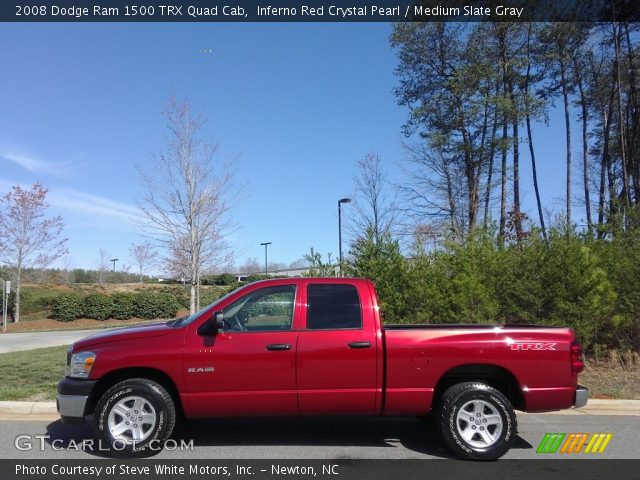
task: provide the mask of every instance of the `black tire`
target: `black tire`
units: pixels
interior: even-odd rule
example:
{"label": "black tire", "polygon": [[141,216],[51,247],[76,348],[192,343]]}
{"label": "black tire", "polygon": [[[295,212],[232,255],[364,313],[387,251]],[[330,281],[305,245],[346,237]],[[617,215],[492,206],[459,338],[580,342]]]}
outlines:
{"label": "black tire", "polygon": [[[94,415],[94,433],[101,449],[109,449],[111,456],[134,456],[161,450],[164,441],[170,436],[174,427],[176,418],[176,410],[172,397],[162,385],[152,380],[144,378],[132,378],[120,382],[110,388],[102,395],[97,404]],[[123,405],[132,408],[128,411],[133,415],[136,399],[142,399],[144,409],[138,414],[146,416],[144,422],[140,422],[140,441],[133,438],[133,429],[124,431],[118,439],[114,436],[109,427],[110,418],[115,422],[121,422],[128,419],[118,413]],[[131,428],[135,425],[137,430],[138,424],[131,423]],[[149,422],[155,420],[153,424],[147,423],[147,418]]]}
{"label": "black tire", "polygon": [[461,458],[477,460],[493,460],[501,457],[506,453],[514,442],[517,431],[517,422],[514,410],[508,399],[499,391],[485,384],[469,382],[453,385],[443,394],[440,405],[438,426],[443,439],[451,451]]}

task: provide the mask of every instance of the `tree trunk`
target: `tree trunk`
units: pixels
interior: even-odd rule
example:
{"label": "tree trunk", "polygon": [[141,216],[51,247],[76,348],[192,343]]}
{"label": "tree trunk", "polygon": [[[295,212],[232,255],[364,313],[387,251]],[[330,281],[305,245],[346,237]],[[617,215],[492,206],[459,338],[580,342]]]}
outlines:
{"label": "tree trunk", "polygon": [[507,191],[507,145],[508,131],[507,116],[505,111],[503,121],[502,142],[501,165],[501,193],[500,216],[499,234],[500,240],[504,240],[506,224],[506,213]]}
{"label": "tree trunk", "polygon": [[451,225],[452,233],[456,234],[456,237],[459,233],[457,226],[457,213],[456,202],[453,193],[452,181],[451,176],[449,169],[448,163],[445,161],[443,165],[446,183],[447,189],[448,202],[450,211]]}
{"label": "tree trunk", "polygon": [[613,115],[613,98],[611,98],[609,105],[609,112],[605,120],[605,126],[603,152],[603,160],[605,163],[607,175],[607,185],[609,201],[609,209],[607,222],[612,226],[612,221],[615,221],[615,217],[617,213],[617,207],[616,200],[615,183],[610,152],[610,139],[611,119]]}
{"label": "tree trunk", "polygon": [[477,220],[478,204],[478,196],[476,176],[476,169],[474,164],[472,151],[473,149],[471,137],[466,126],[465,113],[461,102],[458,99],[458,108],[460,120],[459,130],[462,136],[464,144],[464,168],[467,185],[467,189],[468,207],[467,211],[468,219],[468,231],[473,231]]}
{"label": "tree trunk", "polygon": [[199,311],[200,309],[200,274],[198,271],[197,275],[197,279],[196,296],[196,311]]}
{"label": "tree trunk", "polygon": [[536,160],[532,135],[531,122],[529,113],[527,112],[525,117],[527,132],[532,168],[532,173],[534,189],[536,198],[537,208],[541,228],[543,237],[546,241],[547,236],[542,207],[538,182]]}
{"label": "tree trunk", "polygon": [[513,216],[516,235],[516,239],[518,243],[522,240],[523,231],[522,230],[522,222],[520,202],[519,167],[519,118],[517,110],[516,100],[514,95],[512,83],[509,81],[509,89],[511,102],[513,110],[512,120],[513,138],[513,197],[514,201],[513,210]]}
{"label": "tree trunk", "polygon": [[16,270],[16,284],[15,288],[16,292],[15,294],[14,309],[14,322],[17,323],[20,321],[20,310],[21,288],[21,274],[22,266],[23,265],[19,264]]}
{"label": "tree trunk", "polygon": [[195,305],[196,299],[196,286],[194,281],[193,278],[190,284],[190,314],[192,314],[196,312],[196,303]]}
{"label": "tree trunk", "polygon": [[[490,97],[490,89],[487,89],[484,105],[483,122],[479,151],[479,155],[477,163],[477,174],[475,177],[475,183],[474,187],[477,198],[477,214],[479,216],[481,195],[480,194],[480,184],[485,158],[487,135],[490,111],[489,99]],[[483,227],[486,227],[486,217],[483,220]]]}
{"label": "tree trunk", "polygon": [[630,131],[628,144],[630,148],[629,154],[632,180],[635,192],[635,204],[640,203],[640,106],[638,103],[638,97],[636,83],[636,62],[632,45],[628,24],[624,23],[627,47],[629,71],[629,107],[632,113],[632,122]]}
{"label": "tree trunk", "polygon": [[606,162],[605,158],[601,158],[601,163],[600,176],[598,206],[598,239],[602,238],[603,234],[604,218],[605,188],[606,168]]}
{"label": "tree trunk", "polygon": [[487,178],[484,207],[483,223],[485,228],[488,226],[489,218],[490,199],[491,197],[492,179],[494,166],[495,146],[495,140],[497,129],[498,120],[497,119],[497,110],[494,116],[494,119],[492,129],[491,141],[489,155],[489,160]]}
{"label": "tree trunk", "polygon": [[537,173],[537,169],[534,145],[533,141],[531,125],[531,109],[529,93],[529,85],[531,77],[531,38],[532,24],[530,24],[527,39],[527,67],[524,86],[525,118],[530,156],[531,159],[533,183],[540,225],[542,232],[543,238],[546,242],[547,237],[541,201]]}
{"label": "tree trunk", "polygon": [[564,107],[566,138],[566,232],[568,236],[571,230],[572,220],[572,211],[571,207],[572,201],[572,166],[571,143],[571,135],[568,91],[564,60],[561,60],[560,65],[562,88],[562,92]]}
{"label": "tree trunk", "polygon": [[508,106],[508,82],[507,71],[506,46],[504,34],[500,38],[501,59],[503,94],[503,117],[501,167],[501,196],[500,215],[499,238],[500,242],[504,241],[506,222],[507,185],[507,149],[508,127],[509,113]]}
{"label": "tree trunk", "polygon": [[622,105],[621,81],[620,62],[620,51],[619,40],[615,22],[612,25],[613,31],[615,51],[614,69],[616,78],[615,83],[616,87],[619,124],[619,145],[621,157],[622,183],[622,190],[621,195],[623,207],[623,215],[625,218],[624,224],[626,225],[628,213],[627,208],[630,204],[630,191],[628,177],[628,171],[625,136],[625,122]]}
{"label": "tree trunk", "polygon": [[577,82],[580,95],[580,101],[582,116],[582,136],[583,158],[583,179],[587,224],[589,235],[591,236],[593,232],[593,226],[591,208],[589,178],[588,142],[588,115],[587,102],[583,88],[582,79],[578,77]]}

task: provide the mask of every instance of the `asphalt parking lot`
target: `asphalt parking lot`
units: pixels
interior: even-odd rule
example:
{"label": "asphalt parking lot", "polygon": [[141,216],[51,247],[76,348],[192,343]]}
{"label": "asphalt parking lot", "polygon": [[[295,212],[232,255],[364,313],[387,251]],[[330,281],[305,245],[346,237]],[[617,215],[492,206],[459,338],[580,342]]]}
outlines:
{"label": "asphalt parking lot", "polygon": [[[412,417],[401,418],[357,417],[310,417],[306,418],[258,418],[193,420],[182,423],[176,429],[172,438],[179,444],[193,442],[193,450],[165,450],[158,452],[155,458],[162,459],[328,459],[340,460],[361,459],[438,459],[451,457],[432,426]],[[640,448],[636,437],[640,429],[640,416],[523,414],[518,416],[518,436],[514,445],[505,457],[513,459],[558,458],[640,459]],[[68,448],[92,437],[89,425],[79,426],[64,425],[58,420],[52,421],[1,420],[0,458],[73,459],[103,457],[105,452]],[[612,439],[604,452],[595,454],[539,454],[535,451],[547,432],[578,433],[612,433]],[[22,449],[16,448],[16,438],[21,435],[19,442]]]}

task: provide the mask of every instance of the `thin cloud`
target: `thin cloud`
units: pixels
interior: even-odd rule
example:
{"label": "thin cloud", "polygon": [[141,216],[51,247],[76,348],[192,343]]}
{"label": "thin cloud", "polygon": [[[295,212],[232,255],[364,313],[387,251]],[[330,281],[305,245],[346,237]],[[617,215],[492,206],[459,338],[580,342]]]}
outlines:
{"label": "thin cloud", "polygon": [[[50,187],[45,201],[51,206],[57,209],[65,210],[84,215],[89,216],[97,220],[101,219],[108,219],[134,226],[143,226],[147,224],[147,220],[142,211],[136,206],[116,201],[70,188],[64,188]],[[4,194],[10,190],[13,185],[20,185],[22,188],[29,189],[32,185],[21,182],[11,181],[5,178],[0,178],[0,194]]]}
{"label": "thin cloud", "polygon": [[43,174],[61,177],[67,177],[74,169],[73,163],[68,162],[55,162],[45,161],[30,155],[20,154],[13,152],[2,151],[4,152],[0,152],[0,157],[14,163],[31,172],[37,174]]}
{"label": "thin cloud", "polygon": [[108,217],[129,223],[133,225],[145,224],[145,217],[138,207],[115,201],[102,197],[67,188],[50,190],[48,197],[48,201],[52,206],[94,216]]}

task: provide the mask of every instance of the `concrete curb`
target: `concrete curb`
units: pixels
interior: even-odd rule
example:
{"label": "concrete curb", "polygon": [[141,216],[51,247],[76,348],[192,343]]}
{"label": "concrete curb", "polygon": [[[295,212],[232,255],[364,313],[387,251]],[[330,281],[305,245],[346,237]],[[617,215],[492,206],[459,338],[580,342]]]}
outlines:
{"label": "concrete curb", "polygon": [[[599,399],[590,399],[588,403],[585,407],[578,409],[563,410],[555,412],[549,412],[550,414],[565,415],[623,415],[640,416],[640,400],[621,400]],[[35,402],[13,401],[0,401],[0,415],[25,417],[30,416],[36,417],[41,416],[57,416],[56,402]],[[519,416],[523,413],[518,412]]]}
{"label": "concrete curb", "polygon": [[37,402],[15,401],[0,401],[0,414],[21,415],[44,415],[57,414],[56,402]]}

